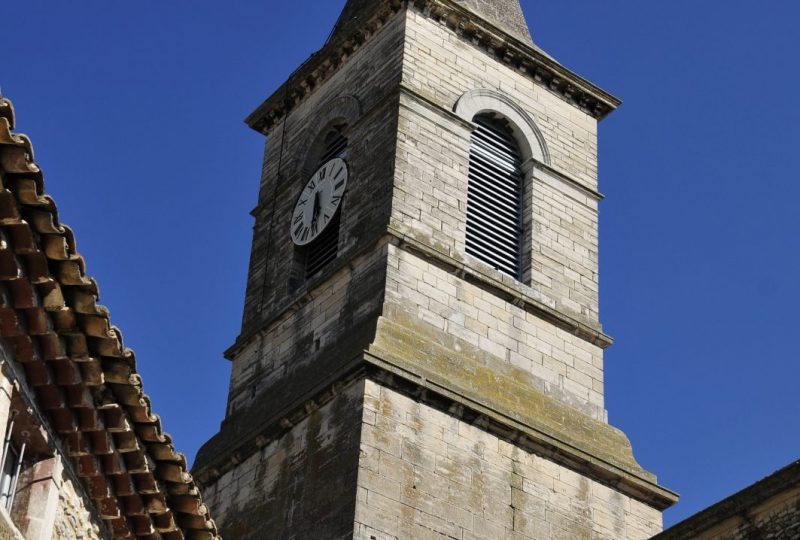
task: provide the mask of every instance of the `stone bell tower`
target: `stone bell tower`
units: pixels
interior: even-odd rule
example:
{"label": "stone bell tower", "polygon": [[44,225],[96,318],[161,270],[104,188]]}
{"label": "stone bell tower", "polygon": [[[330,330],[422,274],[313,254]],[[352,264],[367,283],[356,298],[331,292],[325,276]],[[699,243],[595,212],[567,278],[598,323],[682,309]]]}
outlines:
{"label": "stone bell tower", "polygon": [[597,123],[620,104],[615,98],[557,63],[533,43],[518,0],[349,0],[328,42],[246,120],[268,139],[260,187],[241,335],[226,354],[233,364],[227,412],[219,433],[200,450],[194,470],[226,539],[645,539],[661,531],[661,512],[677,499],[636,463],[626,436],[608,424],[604,406],[603,351],[613,342],[600,328],[598,303]]}

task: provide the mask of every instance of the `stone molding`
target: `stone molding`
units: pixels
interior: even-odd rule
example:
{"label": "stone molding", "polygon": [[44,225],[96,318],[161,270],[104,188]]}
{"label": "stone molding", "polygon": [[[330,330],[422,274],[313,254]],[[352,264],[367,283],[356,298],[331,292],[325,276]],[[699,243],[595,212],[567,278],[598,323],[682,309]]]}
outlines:
{"label": "stone molding", "polygon": [[349,125],[355,124],[359,119],[363,112],[363,108],[358,98],[352,95],[344,94],[330,99],[316,110],[314,119],[307,125],[307,129],[310,134],[311,139],[315,138],[327,127],[338,120],[343,120]]}
{"label": "stone molding", "polygon": [[313,120],[305,127],[306,151],[303,161],[302,174],[303,180],[314,172],[317,159],[322,150],[325,136],[329,133],[329,130],[339,122],[345,123],[348,129],[359,121],[363,113],[363,107],[357,97],[348,94],[335,97],[324,103],[315,113]]}
{"label": "stone molding", "polygon": [[[446,386],[414,373],[371,350],[365,353],[366,360],[378,370],[370,372],[372,377],[393,389],[414,397],[419,401],[446,411],[460,420],[476,425],[495,436],[507,440],[528,451],[547,458],[560,465],[585,475],[593,480],[611,487],[626,495],[646,503],[660,510],[670,507],[678,500],[677,494],[656,484],[656,476],[640,468],[634,461],[630,467],[624,467],[612,463],[597,454],[591,445],[580,447],[559,437],[539,430],[508,415],[451,390]],[[619,435],[627,445],[627,452],[633,460],[630,444],[622,432],[605,423],[605,430]]]}
{"label": "stone molding", "polygon": [[556,326],[592,344],[604,349],[610,347],[614,342],[613,338],[598,328],[580,321],[551,307],[522,290],[528,287],[498,271],[494,276],[466,263],[460,261],[389,226],[389,233],[398,247],[422,256],[425,260],[482,288],[492,292],[498,296]]}
{"label": "stone molding", "polygon": [[[345,363],[336,373],[332,373],[311,392],[297,397],[294,403],[266,420],[259,426],[251,426],[248,437],[238,437],[235,446],[197,463],[192,472],[200,486],[212,484],[224,474],[301,422],[311,414],[331,401],[347,387],[362,378],[369,378],[449,414],[460,420],[480,427],[489,433],[507,440],[528,451],[544,457],[631,497],[661,510],[672,506],[677,500],[677,494],[658,485],[654,476],[640,468],[634,462],[626,468],[612,463],[596,454],[588,443],[588,447],[579,447],[567,441],[527,425],[501,412],[474,401],[387,359],[377,350],[369,350],[359,357]],[[606,425],[606,431],[624,435],[613,427]]]}
{"label": "stone molding", "polygon": [[590,198],[599,202],[605,199],[605,195],[596,190],[589,187],[580,181],[571,176],[560,171],[549,165],[539,162],[534,161],[531,165],[531,168],[535,170],[540,170],[548,173],[568,186],[578,189]]}
{"label": "stone molding", "polygon": [[466,279],[482,288],[490,291],[548,322],[604,350],[614,343],[614,338],[606,334],[598,327],[590,325],[561,312],[528,294],[524,289],[528,287],[499,272],[495,275],[491,275],[465,262],[460,261],[389,226],[386,233],[377,242],[350,255],[347,260],[335,262],[323,273],[311,282],[311,286],[298,291],[298,295],[274,311],[277,315],[269,320],[263,322],[256,328],[237,337],[236,341],[224,353],[225,358],[232,361],[238,353],[250,343],[266,334],[273,325],[299,309],[313,298],[315,289],[326,282],[335,274],[344,268],[353,266],[353,260],[377,249],[389,242],[422,256],[426,260],[453,274]]}
{"label": "stone molding", "polygon": [[[534,170],[539,169],[550,173],[566,184],[579,189],[588,196],[598,201],[605,199],[604,195],[571,175],[554,167],[551,163],[531,159],[521,164],[526,174],[531,174]],[[399,87],[399,93],[401,97],[407,97],[416,101],[447,120],[456,122],[466,130],[475,130],[475,124],[465,118],[454,110],[447,109],[414,91],[401,83]],[[409,108],[401,99],[400,107]],[[456,132],[450,129],[451,134]],[[549,162],[549,149],[547,153]],[[448,128],[444,124],[442,128]]]}
{"label": "stone molding", "polygon": [[506,65],[516,70],[598,120],[608,115],[621,104],[620,100],[564,67],[535,46],[526,43],[505,32],[452,0],[382,0],[369,9],[365,8],[366,14],[337,38],[331,40],[291,75],[287,81],[244,120],[252,129],[266,134],[336,72],[341,65],[402,10],[411,8],[440,23]]}
{"label": "stone molding", "polygon": [[540,129],[530,115],[511,98],[503,93],[491,89],[479,88],[467,92],[460,97],[454,107],[454,112],[463,119],[471,123],[478,114],[489,112],[498,113],[511,123],[513,130],[522,150],[523,163],[532,160],[550,165],[551,161],[546,141]]}

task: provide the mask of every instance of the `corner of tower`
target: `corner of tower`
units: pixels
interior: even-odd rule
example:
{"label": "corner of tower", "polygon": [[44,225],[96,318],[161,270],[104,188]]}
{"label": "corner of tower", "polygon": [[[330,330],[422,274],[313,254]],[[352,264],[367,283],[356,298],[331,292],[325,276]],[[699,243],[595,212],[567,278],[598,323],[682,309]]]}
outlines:
{"label": "corner of tower", "polygon": [[[228,415],[219,434],[200,451],[196,473],[224,510],[225,526],[244,520],[255,501],[269,501],[269,523],[247,523],[254,531],[303,535],[317,518],[340,532],[379,530],[396,538],[414,537],[426,527],[445,532],[454,524],[430,511],[445,507],[464,519],[459,534],[480,521],[485,538],[500,538],[508,532],[549,539],[533,523],[566,537],[647,538],[661,529],[661,511],[677,499],[637,462],[626,435],[609,425],[605,408],[604,351],[613,341],[603,332],[599,312],[599,205],[596,127],[621,101],[557,63],[532,41],[518,0],[349,0],[327,43],[246,119],[251,128],[270,135],[255,226],[242,334],[226,355],[234,361]],[[291,241],[289,226],[313,170],[332,155],[346,160],[351,173],[334,243],[324,245],[334,257],[308,269],[309,251]],[[230,486],[255,470],[260,491],[243,493]],[[614,524],[592,520],[591,507],[614,516]],[[425,524],[403,514],[408,507],[429,515]]]}

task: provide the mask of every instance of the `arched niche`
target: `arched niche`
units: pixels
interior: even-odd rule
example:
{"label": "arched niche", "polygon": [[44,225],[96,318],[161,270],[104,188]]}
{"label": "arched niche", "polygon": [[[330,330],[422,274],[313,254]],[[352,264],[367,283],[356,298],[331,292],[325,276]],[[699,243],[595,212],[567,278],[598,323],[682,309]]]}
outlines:
{"label": "arched niche", "polygon": [[550,166],[550,156],[544,136],[532,118],[511,98],[497,91],[489,89],[475,89],[467,92],[460,97],[454,108],[454,112],[463,119],[470,122],[479,114],[492,113],[502,116],[508,121],[520,146],[525,161],[534,160]]}

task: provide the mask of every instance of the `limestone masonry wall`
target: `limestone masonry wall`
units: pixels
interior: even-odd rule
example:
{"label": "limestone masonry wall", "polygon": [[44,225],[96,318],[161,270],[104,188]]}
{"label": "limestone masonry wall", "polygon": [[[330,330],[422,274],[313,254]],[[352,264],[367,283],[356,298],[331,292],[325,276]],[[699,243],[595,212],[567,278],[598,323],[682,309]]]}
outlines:
{"label": "limestone masonry wall", "polygon": [[704,532],[685,537],[694,540],[741,540],[764,539],[793,539],[800,538],[800,487],[788,492],[785,492],[749,509],[746,516],[742,515],[726,520],[718,525]]}
{"label": "limestone masonry wall", "polygon": [[[587,324],[599,327],[598,268],[598,199],[591,191],[596,188],[596,121],[525,77],[495,61],[442,26],[411,9],[407,15],[403,86],[412,90],[400,95],[397,151],[390,227],[452,259],[480,270],[485,276]],[[466,282],[457,274],[401,250],[390,250],[386,315],[402,311],[420,324],[455,337],[520,369],[531,385],[597,419],[605,420],[602,349],[558,328],[493,293]],[[533,117],[542,132],[552,160],[552,167],[531,165],[529,175],[526,274],[522,283],[474,260],[465,254],[467,188],[471,126],[451,112],[462,95],[476,88],[499,88]]]}
{"label": "limestone masonry wall", "polygon": [[[606,420],[603,395],[603,356],[600,348],[553,325],[490,292],[484,290],[408,252],[391,246],[389,253],[384,314],[394,319],[417,320],[414,324],[427,326],[429,334],[444,333],[454,337],[464,345],[455,348],[465,350],[474,347],[489,353],[497,360],[493,368],[500,372],[512,367],[517,369],[514,379],[526,382],[550,396],[560,400],[597,419]],[[408,315],[399,318],[399,312]]]}
{"label": "limestone masonry wall", "polygon": [[372,381],[367,381],[365,387],[361,452],[358,475],[358,497],[356,509],[356,540],[445,539],[472,540],[525,539],[600,540],[641,540],[649,538],[661,530],[661,513],[610,488],[467,424],[443,412],[431,408]]}
{"label": "limestone masonry wall", "polygon": [[265,444],[261,450],[244,459],[237,467],[226,472],[212,485],[203,490],[206,501],[215,511],[223,538],[240,540],[285,539],[293,538],[304,539],[314,538],[335,540],[352,538],[355,501],[355,485],[357,472],[364,383],[357,382],[345,389],[331,402],[312,412],[302,421],[288,429],[283,436]]}
{"label": "limestone masonry wall", "polygon": [[[410,2],[374,34],[370,31],[341,65],[332,46],[313,61],[334,63],[336,72],[319,84],[268,133],[255,224],[242,334],[228,354],[233,361],[227,416],[218,435],[199,451],[197,475],[225,537],[245,540],[267,538],[520,540],[527,539],[643,540],[661,531],[661,511],[671,499],[634,460],[626,437],[608,425],[604,402],[603,348],[610,343],[599,322],[597,150],[597,120],[448,27],[446,20],[422,13]],[[467,256],[465,247],[470,140],[474,126],[457,105],[460,98],[490,91],[518,114],[543,150],[525,164],[523,277],[521,282]],[[333,121],[347,123],[349,183],[343,203],[338,258],[316,276],[304,277],[288,227],[293,206],[314,162],[319,140]],[[493,431],[469,423],[479,413]]]}
{"label": "limestone masonry wall", "polygon": [[[483,51],[465,42],[446,28],[409,9],[402,84],[428,101],[405,96],[401,101],[392,223],[402,230],[431,243],[449,255],[465,261],[466,203],[470,126],[451,113],[462,94],[474,89],[487,88],[499,90],[520,106],[535,122],[542,133],[549,151],[553,170],[529,165],[532,169],[526,206],[528,211],[524,291],[546,304],[594,325],[598,325],[598,198],[590,194],[597,186],[597,121],[529,79],[487,56]],[[498,279],[516,283],[490,268],[473,261]]]}
{"label": "limestone masonry wall", "polygon": [[554,168],[576,178],[589,187],[597,188],[597,121],[573,105],[469,43],[441,24],[410,8],[407,13],[405,51],[403,66],[403,84],[449,111],[463,93],[474,88],[488,88],[497,90],[509,96],[531,115],[546,137]]}
{"label": "limestone masonry wall", "polygon": [[[343,204],[340,242],[343,247],[363,246],[366,238],[378,231],[377,223],[385,221],[388,210],[396,133],[396,103],[390,99],[400,81],[404,33],[404,18],[396,17],[366,45],[357,51],[320,87],[269,133],[265,152],[248,279],[242,334],[247,334],[270,320],[284,309],[286,301],[296,295],[297,284],[290,283],[290,278],[296,274],[294,250],[289,228],[291,213],[299,193],[312,171],[308,162],[313,153],[314,146],[329,120],[353,115],[358,124],[350,126],[347,132],[351,181]],[[346,95],[351,99],[345,103],[341,101]]]}
{"label": "limestone masonry wall", "polygon": [[653,538],[653,540],[791,540],[800,538],[800,461],[796,461],[778,471],[688,518]]}
{"label": "limestone masonry wall", "polygon": [[64,475],[61,481],[59,496],[53,532],[53,540],[99,540],[101,536],[97,526],[93,521],[84,501],[77,495],[75,487],[72,481]]}
{"label": "limestone masonry wall", "polygon": [[[378,315],[383,283],[379,249],[375,257],[359,255],[375,244],[388,217],[396,133],[396,99],[392,96],[400,77],[404,20],[398,16],[368,45],[358,51],[320,88],[269,135],[254,231],[243,327],[244,346],[235,353],[228,406],[228,415],[246,408],[279,379],[312,363],[320,351],[331,357],[325,347],[334,346],[343,333],[360,334],[359,325]],[[317,138],[323,136],[329,120],[343,118],[350,124],[347,131],[349,155],[350,181],[341,212],[340,257],[314,279],[304,280],[290,236],[289,224],[297,196],[311,173],[308,163]],[[361,339],[349,352],[340,351],[342,356],[351,356],[367,346]],[[352,260],[343,269],[344,261],[359,256],[357,267]],[[257,336],[251,333],[258,329],[262,332]]]}
{"label": "limestone masonry wall", "polygon": [[[341,269],[310,294],[301,305],[288,310],[238,354],[232,369],[229,397],[228,416],[233,417],[238,414],[247,414],[247,409],[264,401],[264,392],[283,396],[286,389],[299,393],[312,385],[325,366],[338,360],[352,359],[366,348],[372,336],[370,323],[376,319],[381,309],[385,260],[385,250],[380,249],[355,260],[353,265]],[[295,375],[303,379],[304,387],[291,387],[290,382]],[[263,420],[264,414],[260,410],[256,414]],[[350,331],[350,336],[342,335]]]}

